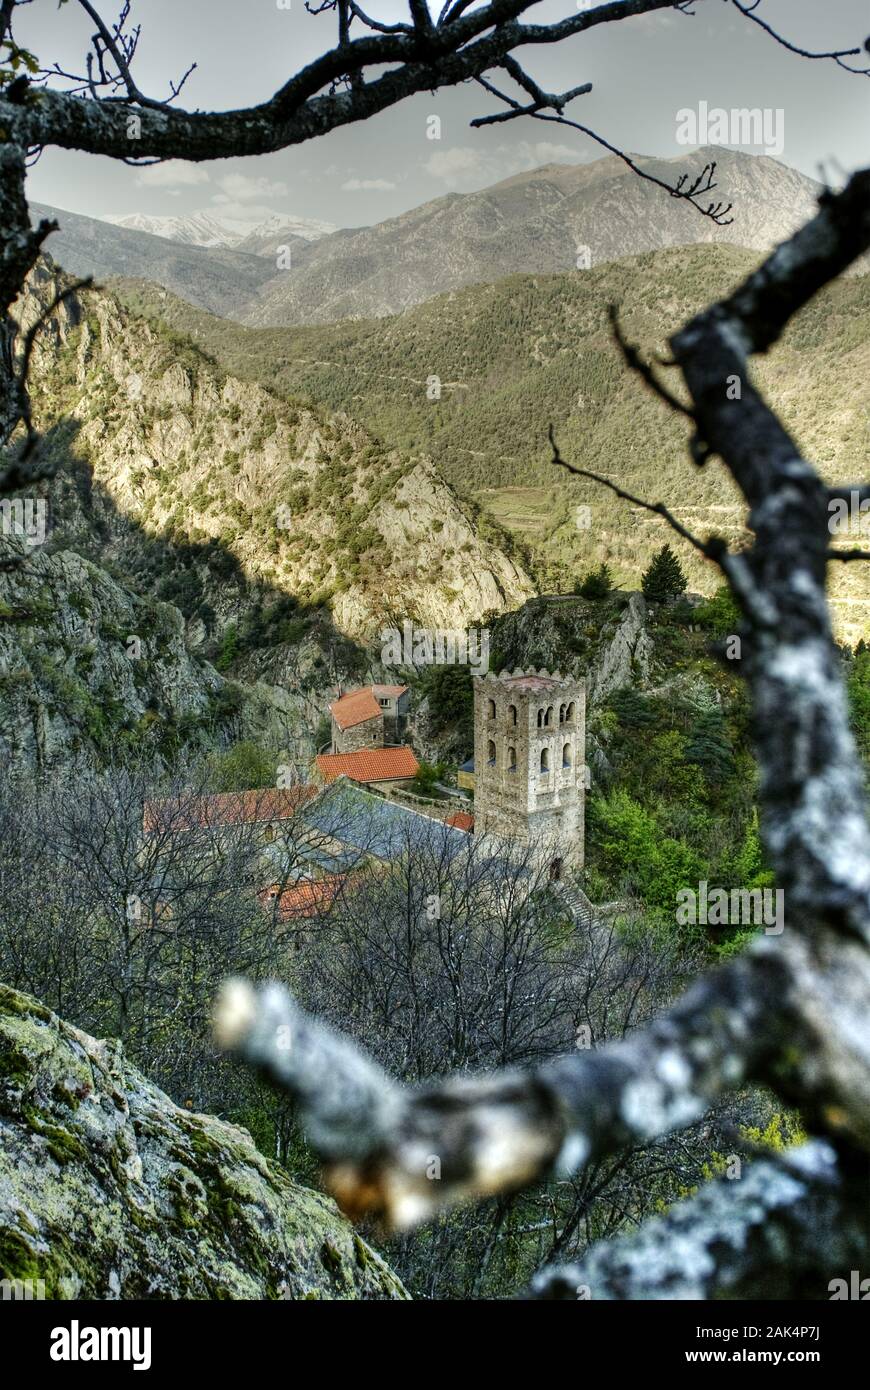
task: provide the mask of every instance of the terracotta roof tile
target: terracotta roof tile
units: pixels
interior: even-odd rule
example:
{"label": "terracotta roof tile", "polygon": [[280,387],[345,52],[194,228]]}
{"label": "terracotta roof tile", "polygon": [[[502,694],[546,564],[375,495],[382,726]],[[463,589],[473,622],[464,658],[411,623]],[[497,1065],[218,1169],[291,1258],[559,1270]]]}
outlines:
{"label": "terracotta roof tile", "polygon": [[296,810],[316,793],[317,788],[309,783],[285,789],[269,788],[188,798],[182,797],[146,802],[143,812],[143,828],[145,833],[152,833],[160,829],[166,830],[213,829],[235,824],[259,823],[291,818]]}
{"label": "terracotta roof tile", "polygon": [[419,764],[412,750],[404,746],[365,750],[342,754],[324,754],[316,757],[317,768],[326,782],[331,782],[341,775],[345,775],[354,781],[362,783],[413,778],[419,770]]}
{"label": "terracotta roof tile", "polygon": [[342,695],[328,707],[340,729],[344,730],[382,715],[382,710],[370,686]]}
{"label": "terracotta roof tile", "polygon": [[474,816],[468,812],[462,811],[456,811],[447,816],[445,822],[447,825],[460,830],[469,832],[473,830],[474,826]]}
{"label": "terracotta roof tile", "polygon": [[319,880],[301,882],[279,894],[276,887],[265,889],[258,896],[264,908],[272,910],[277,897],[277,916],[279,921],[284,922],[293,918],[314,916],[318,911],[331,905],[337,896],[345,880],[346,875],[337,875]]}

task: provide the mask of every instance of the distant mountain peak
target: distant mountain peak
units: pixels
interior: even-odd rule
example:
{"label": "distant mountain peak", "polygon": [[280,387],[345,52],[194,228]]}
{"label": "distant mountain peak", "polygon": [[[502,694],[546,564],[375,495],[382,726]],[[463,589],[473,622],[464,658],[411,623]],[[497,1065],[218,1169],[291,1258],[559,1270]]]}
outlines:
{"label": "distant mountain peak", "polygon": [[126,229],[145,233],[184,244],[206,247],[231,247],[238,238],[225,224],[204,211],[183,216],[156,216],[137,212],[132,214],[105,216],[102,220]]}
{"label": "distant mountain peak", "polygon": [[126,229],[145,233],[178,243],[208,248],[219,247],[257,252],[256,243],[280,234],[299,238],[305,241],[314,241],[337,230],[333,224],[290,214],[275,213],[257,224],[240,223],[232,219],[222,221],[205,210],[183,215],[160,216],[138,212],[130,214],[105,216],[101,220]]}

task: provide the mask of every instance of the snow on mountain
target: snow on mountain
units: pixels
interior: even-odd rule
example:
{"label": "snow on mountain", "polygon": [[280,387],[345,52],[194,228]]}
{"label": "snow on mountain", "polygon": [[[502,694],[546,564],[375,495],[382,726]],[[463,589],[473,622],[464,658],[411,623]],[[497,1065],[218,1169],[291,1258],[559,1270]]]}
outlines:
{"label": "snow on mountain", "polygon": [[182,216],[155,216],[139,213],[103,217],[103,220],[120,227],[149,234],[179,243],[209,248],[224,247],[259,253],[264,242],[270,245],[277,236],[294,236],[311,242],[336,230],[330,223],[281,214],[275,214],[257,225],[223,222],[205,211]]}
{"label": "snow on mountain", "polygon": [[104,220],[121,227],[150,234],[185,244],[207,247],[233,246],[237,238],[229,228],[206,212],[181,216],[152,216],[140,213],[117,216],[106,216]]}

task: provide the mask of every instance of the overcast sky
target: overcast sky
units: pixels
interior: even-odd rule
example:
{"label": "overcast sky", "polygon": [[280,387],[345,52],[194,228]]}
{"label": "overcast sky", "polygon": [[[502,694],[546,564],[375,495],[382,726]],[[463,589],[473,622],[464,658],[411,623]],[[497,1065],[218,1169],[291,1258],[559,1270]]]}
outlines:
{"label": "overcast sky", "polygon": [[[30,174],[31,198],[93,216],[130,213],[184,214],[205,209],[218,218],[251,224],[277,212],[353,226],[384,220],[450,190],[469,191],[541,163],[586,161],[603,153],[586,136],[529,119],[476,131],[468,129],[469,118],[498,108],[478,86],[469,85],[414,97],[369,121],[333,132],[311,143],[267,156],[194,165],[171,164],[138,171],[108,159],[49,149]],[[595,90],[574,103],[573,115],[628,150],[668,156],[678,155],[677,111],[707,102],[710,107],[783,109],[783,161],[811,175],[858,167],[870,157],[870,78],[850,75],[830,62],[810,61],[788,53],[723,0],[695,0],[693,17],[669,10],[597,28],[558,45],[526,50],[526,66],[546,89],[558,91],[591,80]],[[230,0],[133,0],[133,13],[143,29],[136,72],[140,87],[155,97],[194,60],[198,65],[182,96],[189,108],[224,109],[265,100],[294,72],[333,42],[335,22],[331,15],[312,17],[298,0]],[[761,0],[760,13],[800,46],[824,49],[861,46],[870,31],[868,0]],[[48,63],[80,69],[93,26],[75,1],[36,0],[19,15],[16,37]],[[528,15],[541,21],[571,15],[582,0],[542,0]],[[388,21],[408,12],[401,0],[372,0],[368,12]],[[427,118],[441,116],[441,141],[427,139]],[[117,13],[111,3],[100,7],[107,18]]]}

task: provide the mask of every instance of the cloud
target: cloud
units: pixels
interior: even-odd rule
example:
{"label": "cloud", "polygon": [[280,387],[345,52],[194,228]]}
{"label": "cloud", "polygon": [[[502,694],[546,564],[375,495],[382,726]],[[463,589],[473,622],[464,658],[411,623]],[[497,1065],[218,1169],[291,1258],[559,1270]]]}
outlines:
{"label": "cloud", "polygon": [[216,182],[221,192],[213,197],[212,201],[219,204],[238,203],[246,203],[264,199],[285,197],[289,191],[287,185],[284,181],[270,180],[263,176],[250,176],[238,173],[229,173],[219,177]]}
{"label": "cloud", "polygon": [[513,157],[517,171],[534,168],[551,163],[581,163],[581,154],[577,147],[564,144],[558,144],[546,141],[533,142],[521,141],[510,153]]}
{"label": "cloud", "polygon": [[388,191],[393,190],[397,187],[397,183],[384,179],[365,179],[351,178],[341,185],[342,191]]}
{"label": "cloud", "polygon": [[466,147],[456,147],[450,150],[434,152],[423,166],[427,173],[449,185],[455,185],[469,179],[477,179],[487,170],[481,151]]}
{"label": "cloud", "polygon": [[163,163],[149,166],[141,170],[136,179],[137,185],[168,190],[210,182],[210,176],[207,170],[198,165],[182,161],[172,160]]}
{"label": "cloud", "polygon": [[480,186],[497,182],[512,175],[554,163],[583,163],[579,150],[571,145],[542,141],[537,142],[521,141],[513,146],[501,145],[486,152],[469,147],[459,147],[432,154],[423,166],[426,172],[450,186],[471,185]]}

